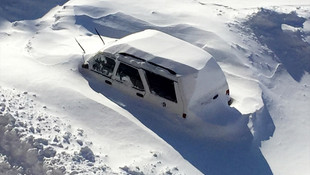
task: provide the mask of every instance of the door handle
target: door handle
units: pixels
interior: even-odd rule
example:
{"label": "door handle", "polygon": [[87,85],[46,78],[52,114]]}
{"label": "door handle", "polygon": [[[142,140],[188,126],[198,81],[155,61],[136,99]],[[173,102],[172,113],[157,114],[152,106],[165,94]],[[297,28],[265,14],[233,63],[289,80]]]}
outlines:
{"label": "door handle", "polygon": [[105,80],[105,83],[111,85],[112,85],[112,82],[108,80]]}
{"label": "door handle", "polygon": [[142,98],[144,97],[144,95],[140,93],[136,93],[136,95]]}

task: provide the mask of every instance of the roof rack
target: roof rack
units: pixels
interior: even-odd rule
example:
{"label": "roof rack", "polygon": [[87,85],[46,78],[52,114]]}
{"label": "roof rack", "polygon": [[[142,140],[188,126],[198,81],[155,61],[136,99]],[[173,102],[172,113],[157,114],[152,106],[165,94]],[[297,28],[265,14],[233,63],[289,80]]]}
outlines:
{"label": "roof rack", "polygon": [[125,56],[129,56],[139,60],[142,61],[146,62],[146,60],[135,56],[127,53],[123,53],[123,52],[118,54]]}
{"label": "roof rack", "polygon": [[148,63],[155,66],[159,67],[168,71],[170,74],[175,75],[176,75],[176,71],[175,73],[174,71],[170,69],[157,64],[149,61],[146,62]]}

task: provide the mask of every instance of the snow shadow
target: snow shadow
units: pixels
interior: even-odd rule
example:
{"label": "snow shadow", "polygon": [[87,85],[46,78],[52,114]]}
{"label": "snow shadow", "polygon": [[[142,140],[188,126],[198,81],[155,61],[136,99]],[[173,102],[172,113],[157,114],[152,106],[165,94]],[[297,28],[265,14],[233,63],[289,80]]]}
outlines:
{"label": "snow shadow", "polygon": [[[2,17],[11,22],[22,20],[32,20],[37,19],[43,16],[53,8],[58,5],[62,5],[68,1],[69,0],[1,0],[0,7],[0,17]],[[34,7],[38,7],[34,9]]]}
{"label": "snow shadow", "polygon": [[185,119],[179,116],[165,112],[163,108],[151,106],[141,98],[133,98],[117,90],[94,77],[88,72],[84,70],[80,70],[83,76],[88,81],[91,88],[95,91],[102,94],[128,111],[140,121],[144,125],[155,133],[164,140],[183,156],[189,162],[204,174],[223,175],[246,175],[250,174],[255,175],[267,175],[272,173],[268,164],[261,152],[258,146],[254,143],[252,134],[247,126],[248,120],[247,116],[242,116],[235,108],[224,108],[219,114],[224,116],[217,116],[220,118],[235,118],[229,122],[222,125],[218,125],[207,123],[201,120],[193,119],[189,118]]}
{"label": "snow shadow", "polygon": [[298,16],[295,11],[288,14],[280,13],[270,10],[265,9],[261,9],[258,13],[254,14],[246,23],[253,31],[259,41],[264,45],[264,44],[276,54],[280,61],[289,73],[295,80],[299,82],[304,74],[306,72],[310,73],[310,44],[303,40],[304,33],[299,30],[283,30],[282,28],[283,24],[290,26],[292,28],[302,28],[304,23],[306,19]]}
{"label": "snow shadow", "polygon": [[267,140],[269,140],[273,135],[275,131],[275,127],[274,123],[270,114],[267,106],[266,105],[267,103],[263,93],[262,100],[263,98],[263,104],[265,104],[262,108],[258,110],[254,113],[252,114],[252,118],[254,134],[254,142],[259,146],[261,146],[261,142]]}

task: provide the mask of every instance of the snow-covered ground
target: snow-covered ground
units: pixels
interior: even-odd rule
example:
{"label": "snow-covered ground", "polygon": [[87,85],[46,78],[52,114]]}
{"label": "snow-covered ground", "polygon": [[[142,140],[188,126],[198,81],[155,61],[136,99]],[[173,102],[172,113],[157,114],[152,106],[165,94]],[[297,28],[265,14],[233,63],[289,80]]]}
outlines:
{"label": "snow-covered ground", "polygon": [[[147,1],[137,0],[126,1],[94,0],[21,1],[15,0],[3,0],[0,4],[0,174],[196,174],[258,174],[297,175],[310,174],[310,20],[310,2],[299,0],[292,1],[276,0],[249,1],[231,0],[216,1],[212,0],[151,0]],[[214,120],[230,119],[231,116],[237,116],[234,122],[214,126],[207,123],[195,122],[174,116],[151,106],[138,99],[133,99],[101,84],[94,78],[79,70],[82,59],[82,53],[74,38],[82,44],[88,54],[95,53],[103,46],[95,31],[96,27],[106,42],[146,29],[156,29],[177,37],[202,48],[212,54],[225,73],[234,101],[230,109],[211,109],[210,113],[214,114]]]}

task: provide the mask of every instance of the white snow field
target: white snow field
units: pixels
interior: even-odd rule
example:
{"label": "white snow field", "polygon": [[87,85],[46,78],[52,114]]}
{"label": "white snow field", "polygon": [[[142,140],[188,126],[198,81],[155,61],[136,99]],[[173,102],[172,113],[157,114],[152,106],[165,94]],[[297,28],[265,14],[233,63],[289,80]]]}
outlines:
{"label": "white snow field", "polygon": [[[114,0],[24,0],[1,0],[0,5],[0,174],[8,175],[23,174],[72,174],[156,174],[265,175],[310,175],[310,6],[310,2],[303,0],[244,1],[236,0],[155,0],[132,0],[128,1]],[[104,46],[96,34],[95,28],[99,31],[106,43],[133,33],[147,29],[159,30],[202,48],[210,53],[224,71],[230,88],[231,96],[234,100],[230,107],[219,103],[214,103],[201,111],[208,120],[179,117],[147,104],[142,99],[134,99],[105,85],[98,79],[79,68],[82,62],[82,52],[75,40],[75,37],[85,49],[87,54],[94,54]]]}

